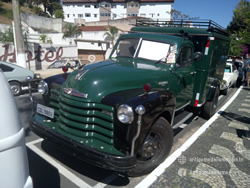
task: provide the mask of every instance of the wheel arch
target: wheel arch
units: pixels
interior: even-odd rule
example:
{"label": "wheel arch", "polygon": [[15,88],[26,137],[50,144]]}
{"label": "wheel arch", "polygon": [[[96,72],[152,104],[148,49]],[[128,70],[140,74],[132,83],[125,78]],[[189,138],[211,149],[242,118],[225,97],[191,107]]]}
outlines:
{"label": "wheel arch", "polygon": [[11,83],[16,82],[20,84],[21,86],[22,82],[18,80],[13,80],[15,79],[11,80],[8,80],[8,83]]}
{"label": "wheel arch", "polygon": [[174,119],[173,114],[171,115],[172,114],[168,111],[165,111],[159,115],[155,120],[155,122],[161,117],[162,117],[168,121],[169,123],[170,124],[171,124],[173,117]]}

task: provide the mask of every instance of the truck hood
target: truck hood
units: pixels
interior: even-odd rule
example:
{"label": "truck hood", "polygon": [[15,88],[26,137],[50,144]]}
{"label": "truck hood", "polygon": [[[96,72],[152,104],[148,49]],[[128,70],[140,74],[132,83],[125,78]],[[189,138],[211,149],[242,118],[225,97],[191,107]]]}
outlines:
{"label": "truck hood", "polygon": [[[103,98],[109,94],[120,91],[132,89],[141,88],[143,93],[143,86],[147,83],[151,85],[151,87],[156,87],[160,81],[167,81],[167,73],[168,67],[167,65],[157,64],[151,61],[133,60],[133,61],[124,58],[119,60],[113,61],[112,60],[99,62],[92,64],[86,66],[82,69],[77,70],[73,72],[64,84],[63,88],[73,89],[82,94],[86,94],[87,101],[96,102],[100,102]],[[158,80],[158,78],[163,78],[166,80]]]}

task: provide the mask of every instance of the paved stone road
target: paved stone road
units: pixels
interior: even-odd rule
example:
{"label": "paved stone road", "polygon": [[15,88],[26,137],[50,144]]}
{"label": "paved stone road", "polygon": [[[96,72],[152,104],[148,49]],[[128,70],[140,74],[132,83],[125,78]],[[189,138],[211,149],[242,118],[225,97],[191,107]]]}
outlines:
{"label": "paved stone road", "polygon": [[192,146],[188,149],[160,176],[157,179],[151,186],[151,188],[168,187],[211,187],[216,188],[237,187],[241,187],[245,188],[250,187],[250,109],[250,88],[244,87],[241,91],[238,96],[233,102],[209,128],[195,142]]}

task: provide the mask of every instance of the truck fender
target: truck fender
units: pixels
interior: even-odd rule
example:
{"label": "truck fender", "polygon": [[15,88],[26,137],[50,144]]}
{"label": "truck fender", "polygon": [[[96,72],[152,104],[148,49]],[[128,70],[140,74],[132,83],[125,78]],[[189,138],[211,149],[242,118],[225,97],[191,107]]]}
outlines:
{"label": "truck fender", "polygon": [[[134,90],[129,90],[117,92],[109,95],[104,98],[101,103],[107,105],[112,106],[116,109],[123,104],[127,104],[135,110],[137,106],[142,105],[145,107],[146,111],[142,118],[142,124],[140,134],[136,141],[135,148],[135,153],[139,149],[148,133],[154,124],[160,117],[164,117],[170,124],[173,117],[176,101],[174,94],[169,91],[162,89],[155,89],[146,94],[144,92],[142,89],[132,89]],[[133,122],[125,129],[123,128],[125,127],[117,118],[116,111],[115,109],[114,119],[116,128],[116,132],[122,130],[118,134],[122,136],[127,142],[131,144],[131,142],[137,130],[137,122],[138,114],[134,113],[135,118]]]}

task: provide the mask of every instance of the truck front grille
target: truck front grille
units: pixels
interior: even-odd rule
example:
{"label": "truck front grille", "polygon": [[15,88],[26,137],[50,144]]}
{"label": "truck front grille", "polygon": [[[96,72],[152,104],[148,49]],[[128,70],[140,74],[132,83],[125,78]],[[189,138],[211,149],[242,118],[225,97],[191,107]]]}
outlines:
{"label": "truck front grille", "polygon": [[65,135],[70,136],[71,135],[80,139],[82,143],[86,143],[87,145],[91,145],[91,142],[95,141],[105,143],[109,145],[113,145],[113,132],[114,128],[113,123],[113,114],[114,110],[113,107],[97,103],[86,102],[86,99],[84,99],[69,95],[65,93],[62,93],[56,90],[51,90],[49,106],[55,109],[55,120],[59,123],[59,127],[60,131],[65,133]]}

